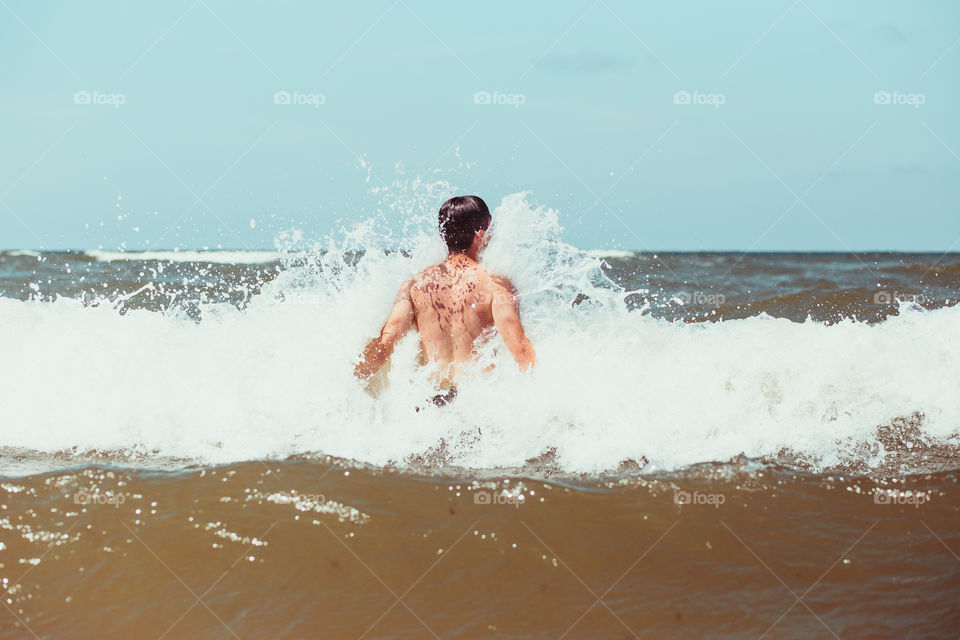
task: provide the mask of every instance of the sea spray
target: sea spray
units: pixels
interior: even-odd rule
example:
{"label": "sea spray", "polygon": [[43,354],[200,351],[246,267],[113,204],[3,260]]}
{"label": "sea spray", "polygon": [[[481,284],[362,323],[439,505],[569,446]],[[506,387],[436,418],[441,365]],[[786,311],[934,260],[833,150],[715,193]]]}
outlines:
{"label": "sea spray", "polygon": [[210,297],[189,314],[175,302],[159,309],[124,309],[61,297],[45,302],[0,298],[2,381],[0,388],[0,437],[5,446],[43,452],[99,450],[213,463],[304,454],[332,455],[378,465],[441,464],[475,468],[517,467],[545,458],[562,471],[596,473],[615,470],[627,461],[653,471],[745,455],[754,459],[792,452],[812,465],[879,464],[886,449],[876,430],[898,418],[917,416],[923,441],[957,444],[960,403],[953,381],[960,379],[960,308],[928,310],[905,303],[898,314],[880,323],[793,321],[764,314],[723,322],[669,322],[647,313],[649,306],[626,305],[627,296],[638,294],[610,281],[603,258],[564,243],[558,213],[523,193],[507,196],[496,208],[485,265],[511,278],[519,289],[523,319],[539,356],[533,374],[520,373],[499,338],[488,343],[451,406],[416,411],[432,393],[426,371],[416,365],[418,344],[414,331],[398,346],[383,389],[373,398],[351,374],[363,343],[379,331],[401,282],[444,256],[437,233],[434,195],[450,192],[448,184],[429,188],[432,197],[418,204],[413,189],[395,215],[376,216],[317,239],[298,232],[277,240],[282,258],[273,277],[239,305]]}

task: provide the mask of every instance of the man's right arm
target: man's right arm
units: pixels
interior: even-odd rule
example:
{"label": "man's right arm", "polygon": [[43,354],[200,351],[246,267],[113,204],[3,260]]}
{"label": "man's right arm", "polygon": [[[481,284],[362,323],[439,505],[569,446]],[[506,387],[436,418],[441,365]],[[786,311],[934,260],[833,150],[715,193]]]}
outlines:
{"label": "man's right arm", "polygon": [[519,315],[519,301],[516,289],[508,279],[501,277],[493,276],[492,281],[493,298],[491,307],[494,323],[497,330],[514,357],[521,371],[527,371],[535,364],[536,356],[533,346],[525,334]]}
{"label": "man's right arm", "polygon": [[389,359],[393,352],[395,344],[406,334],[415,320],[415,313],[410,291],[413,281],[411,280],[403,283],[394,302],[394,307],[391,314],[378,337],[373,339],[368,342],[355,367],[355,376],[361,380],[367,380],[381,368]]}

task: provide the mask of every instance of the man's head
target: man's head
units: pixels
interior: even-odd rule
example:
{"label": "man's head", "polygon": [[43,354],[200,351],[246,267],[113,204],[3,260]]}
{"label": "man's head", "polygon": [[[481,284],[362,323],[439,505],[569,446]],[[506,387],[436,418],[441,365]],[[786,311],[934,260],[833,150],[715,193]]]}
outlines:
{"label": "man's head", "polygon": [[483,200],[475,195],[452,197],[442,205],[439,212],[438,223],[440,233],[448,248],[451,253],[466,253],[477,243],[476,248],[483,248],[485,232],[492,220],[487,206]]}

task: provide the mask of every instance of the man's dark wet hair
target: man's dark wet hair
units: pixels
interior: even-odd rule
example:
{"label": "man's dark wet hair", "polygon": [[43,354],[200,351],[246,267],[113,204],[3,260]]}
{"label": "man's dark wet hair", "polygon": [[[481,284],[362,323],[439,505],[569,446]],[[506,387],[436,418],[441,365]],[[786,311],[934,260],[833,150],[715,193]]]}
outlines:
{"label": "man's dark wet hair", "polygon": [[438,218],[439,231],[450,252],[459,253],[466,252],[472,244],[476,231],[487,229],[491,221],[491,216],[487,206],[483,200],[476,196],[470,195],[454,197],[448,200],[441,206]]}

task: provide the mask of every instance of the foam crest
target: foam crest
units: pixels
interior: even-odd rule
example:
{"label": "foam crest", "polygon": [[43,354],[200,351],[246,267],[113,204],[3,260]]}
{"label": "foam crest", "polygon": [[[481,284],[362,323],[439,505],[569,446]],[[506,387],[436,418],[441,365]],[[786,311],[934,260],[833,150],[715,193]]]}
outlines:
{"label": "foam crest", "polygon": [[[960,401],[954,385],[960,377],[960,307],[929,311],[904,305],[899,315],[878,324],[796,322],[764,316],[714,323],[671,323],[625,308],[623,291],[604,276],[600,258],[564,243],[556,211],[532,203],[529,193],[507,196],[494,212],[493,239],[483,259],[489,268],[512,278],[522,295],[522,313],[540,360],[533,374],[520,374],[500,340],[492,340],[451,406],[416,411],[430,394],[426,371],[415,366],[416,332],[400,343],[380,396],[370,397],[351,374],[364,342],[379,331],[401,281],[443,256],[432,208],[383,193],[398,209],[312,242],[296,231],[278,239],[285,269],[241,310],[229,304],[203,304],[199,322],[185,313],[132,310],[122,315],[108,305],[90,306],[67,298],[51,302],[0,300],[0,351],[5,357],[0,388],[0,440],[4,445],[43,451],[119,450],[218,462],[317,452],[384,465],[439,452],[448,463],[477,468],[514,467],[550,451],[559,467],[572,472],[602,472],[630,459],[663,469],[746,454],[755,458],[791,449],[829,465],[848,457],[859,442],[876,444],[876,427],[921,411],[924,438],[957,441]],[[430,203],[450,192],[449,184],[427,188]],[[480,374],[479,367],[495,363],[492,373]],[[403,218],[397,229],[386,222]]]}

